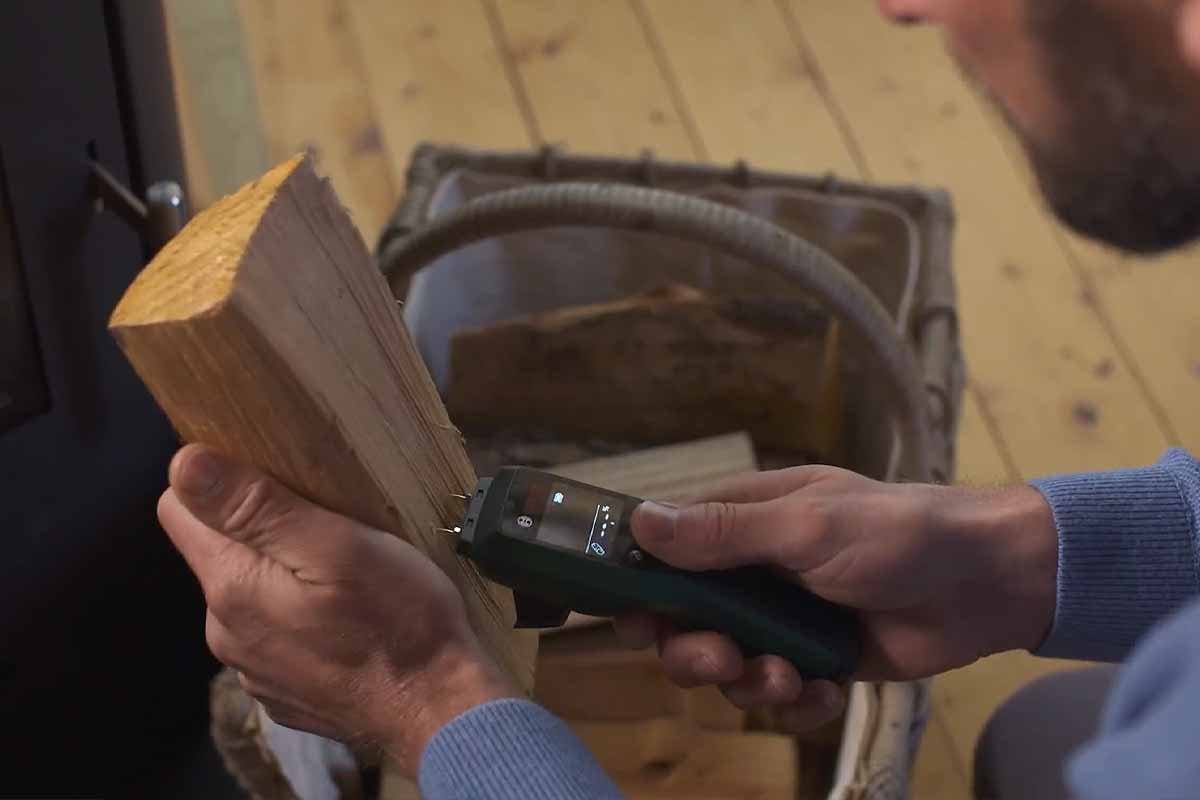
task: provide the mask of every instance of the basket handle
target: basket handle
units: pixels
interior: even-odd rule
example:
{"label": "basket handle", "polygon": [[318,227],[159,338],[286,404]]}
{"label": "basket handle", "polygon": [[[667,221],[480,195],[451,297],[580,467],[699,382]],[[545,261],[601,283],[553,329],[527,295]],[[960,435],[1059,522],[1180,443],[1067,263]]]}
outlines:
{"label": "basket handle", "polygon": [[379,263],[397,297],[405,297],[412,277],[419,269],[454,250],[483,239],[537,229],[566,226],[605,227],[657,234],[706,244],[725,254],[766,266],[804,286],[867,341],[873,367],[879,370],[897,404],[895,419],[900,434],[902,471],[914,480],[932,480],[924,387],[915,357],[882,304],[858,277],[820,248],[774,224],[736,208],[670,191],[612,183],[555,183],[516,188],[487,194],[427,223],[406,237],[391,237],[381,242]]}

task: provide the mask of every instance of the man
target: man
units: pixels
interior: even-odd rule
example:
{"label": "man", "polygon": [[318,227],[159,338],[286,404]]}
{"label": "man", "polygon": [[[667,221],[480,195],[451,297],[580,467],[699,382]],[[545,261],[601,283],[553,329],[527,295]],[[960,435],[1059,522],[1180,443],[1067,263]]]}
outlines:
{"label": "man", "polygon": [[[1055,477],[999,491],[878,483],[838,469],[810,467],[746,476],[682,509],[646,503],[634,513],[634,533],[644,548],[678,567],[697,569],[771,563],[827,598],[860,609],[866,640],[861,679],[904,679],[934,674],[1010,648],[1088,660],[1127,661],[1108,699],[1099,730],[1065,768],[1070,791],[1080,799],[1200,797],[1200,614],[1197,558],[1200,463],[1174,450],[1157,464],[1136,470]],[[280,723],[337,738],[378,742],[419,780],[426,797],[594,798],[618,796],[614,786],[560,721],[523,699],[478,645],[450,581],[404,542],[306,503],[258,472],[192,445],[176,456],[159,512],[163,525],[201,581],[209,607],[206,635],[211,647]],[[1059,217],[1081,232],[1136,252],[1160,251],[1200,237],[1200,0],[882,0],[883,11],[894,19],[943,25],[953,53],[1005,111],[1026,146],[1044,194]],[[730,641],[714,633],[677,633],[647,616],[617,619],[618,630],[631,647],[658,643],[665,671],[682,686],[716,684],[740,707],[776,706],[794,728],[813,727],[841,713],[845,697],[834,683],[803,681],[787,663],[771,656],[745,660]],[[1027,772],[1015,783],[984,776],[982,791],[1036,797]]]}

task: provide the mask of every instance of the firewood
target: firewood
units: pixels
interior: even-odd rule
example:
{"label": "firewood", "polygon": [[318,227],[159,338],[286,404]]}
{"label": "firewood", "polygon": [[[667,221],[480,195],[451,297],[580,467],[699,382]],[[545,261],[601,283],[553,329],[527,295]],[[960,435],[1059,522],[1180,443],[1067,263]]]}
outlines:
{"label": "firewood", "polygon": [[618,643],[610,626],[565,631],[543,639],[538,658],[538,681],[533,698],[560,717],[581,721],[629,721],[674,717],[685,718],[701,728],[729,731],[745,728],[746,713],[735,707],[714,686],[683,690],[668,679],[654,649],[632,651]]}
{"label": "firewood", "polygon": [[796,742],[788,736],[766,733],[706,731],[679,719],[656,719],[633,723],[569,722],[570,726],[631,800],[794,800],[798,797],[800,760]]}
{"label": "firewood", "polygon": [[434,529],[454,523],[463,506],[451,494],[472,490],[476,481],[461,441],[409,336],[396,303],[355,227],[329,185],[317,177],[307,159],[297,156],[198,215],[137,277],[111,316],[110,328],[118,343],[184,440],[205,443],[232,457],[256,465],[311,501],[401,537],[432,558],[462,590],[470,621],[488,650],[528,691],[532,683],[537,637],[512,630],[515,617],[511,592],[484,580],[474,567],[455,555],[450,538]]}
{"label": "firewood", "polygon": [[607,304],[569,308],[460,331],[453,337],[447,407],[468,435],[486,436],[526,428],[568,439],[595,439],[656,443],[689,440],[746,429],[756,442],[830,458],[833,443],[839,441],[837,326],[823,309],[802,297],[712,296],[687,286],[671,285]]}

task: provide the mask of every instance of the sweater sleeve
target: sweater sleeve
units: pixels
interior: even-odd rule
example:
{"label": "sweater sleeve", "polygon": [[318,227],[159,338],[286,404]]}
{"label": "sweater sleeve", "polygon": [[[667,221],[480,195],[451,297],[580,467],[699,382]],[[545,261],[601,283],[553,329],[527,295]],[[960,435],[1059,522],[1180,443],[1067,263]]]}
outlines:
{"label": "sweater sleeve", "polygon": [[418,782],[422,797],[430,800],[620,800],[623,796],[566,724],[538,705],[524,700],[507,699],[490,702],[463,713],[437,732],[424,751],[419,767]]}
{"label": "sweater sleeve", "polygon": [[1157,464],[1137,469],[1067,475],[1032,481],[1051,505],[1059,540],[1059,554],[1056,610],[1052,630],[1036,655],[1102,661],[1121,661],[1145,632],[1199,594],[1196,521],[1200,516],[1200,464],[1183,450],[1170,450]]}

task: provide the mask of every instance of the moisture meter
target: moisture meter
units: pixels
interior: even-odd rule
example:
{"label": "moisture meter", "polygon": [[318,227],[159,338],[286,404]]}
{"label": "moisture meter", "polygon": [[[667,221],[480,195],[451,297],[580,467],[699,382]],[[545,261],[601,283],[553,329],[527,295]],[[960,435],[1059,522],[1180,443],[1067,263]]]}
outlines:
{"label": "moisture meter", "polygon": [[853,673],[859,654],[858,620],[852,611],[825,601],[764,566],[691,573],[668,565],[640,549],[630,530],[630,517],[642,500],[525,467],[503,467],[494,477],[481,479],[469,499],[462,523],[456,530],[458,552],[476,562],[485,576],[513,590],[519,629],[562,626],[571,611],[604,618],[639,609],[667,617],[683,630],[716,630],[737,642],[746,657],[775,653],[792,663],[804,678],[843,679]]}

